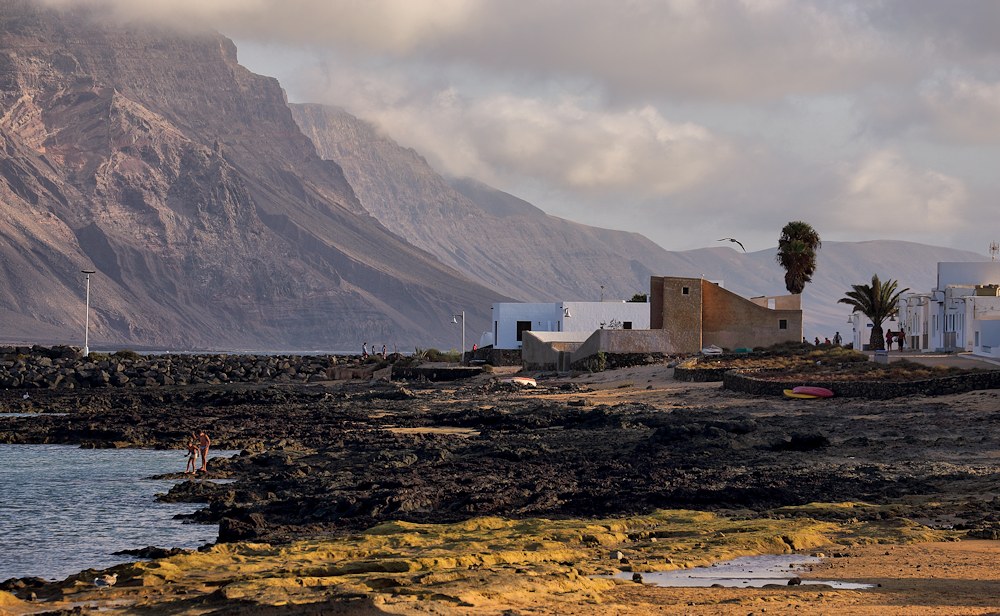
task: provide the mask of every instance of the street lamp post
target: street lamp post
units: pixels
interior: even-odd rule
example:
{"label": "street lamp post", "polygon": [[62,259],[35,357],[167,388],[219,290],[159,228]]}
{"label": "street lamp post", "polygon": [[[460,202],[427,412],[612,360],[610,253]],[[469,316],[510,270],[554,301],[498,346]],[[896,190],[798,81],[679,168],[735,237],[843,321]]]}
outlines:
{"label": "street lamp post", "polygon": [[93,270],[81,270],[81,273],[85,273],[86,285],[85,318],[85,338],[83,352],[83,356],[86,357],[89,355],[89,306],[90,284],[90,275],[96,272]]}
{"label": "street lamp post", "polygon": [[460,364],[464,363],[465,335],[465,314],[464,310],[459,314],[453,314],[451,323],[455,324],[459,323],[458,319],[461,318],[462,334],[462,342],[460,350]]}

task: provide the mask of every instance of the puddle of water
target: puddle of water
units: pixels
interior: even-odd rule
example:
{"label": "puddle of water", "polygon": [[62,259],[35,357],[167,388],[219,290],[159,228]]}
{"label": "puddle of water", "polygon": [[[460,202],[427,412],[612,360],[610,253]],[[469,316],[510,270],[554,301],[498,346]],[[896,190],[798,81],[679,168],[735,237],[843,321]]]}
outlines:
{"label": "puddle of water", "polygon": [[[655,572],[642,572],[643,582],[666,587],[709,587],[716,585],[727,587],[762,587],[769,584],[785,585],[808,565],[822,562],[819,558],[803,555],[787,554],[742,557],[705,567]],[[831,580],[821,580],[803,579],[801,585],[822,584],[837,589],[864,589],[874,585]],[[631,580],[633,572],[622,572],[612,577]]]}

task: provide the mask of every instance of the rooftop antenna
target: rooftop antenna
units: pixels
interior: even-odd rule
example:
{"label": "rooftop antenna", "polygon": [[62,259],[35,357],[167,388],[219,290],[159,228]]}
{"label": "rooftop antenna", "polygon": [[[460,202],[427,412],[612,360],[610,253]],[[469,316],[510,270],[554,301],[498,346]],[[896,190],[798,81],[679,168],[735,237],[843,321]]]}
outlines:
{"label": "rooftop antenna", "polygon": [[990,243],[989,252],[990,252],[992,261],[996,262],[998,254],[1000,251],[1000,243],[994,241]]}

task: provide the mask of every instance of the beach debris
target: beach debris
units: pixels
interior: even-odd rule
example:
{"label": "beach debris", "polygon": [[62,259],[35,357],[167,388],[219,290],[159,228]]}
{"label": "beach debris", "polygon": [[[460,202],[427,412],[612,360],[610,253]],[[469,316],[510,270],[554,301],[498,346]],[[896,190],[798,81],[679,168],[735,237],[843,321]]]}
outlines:
{"label": "beach debris", "polygon": [[610,552],[610,558],[613,560],[617,560],[619,561],[624,558],[624,554],[620,551],[616,550]]}
{"label": "beach debris", "polygon": [[632,581],[636,583],[642,584],[643,582],[643,576],[639,573],[637,572],[632,574]]}
{"label": "beach debris", "polygon": [[117,573],[113,574],[106,574],[98,577],[94,579],[94,585],[99,588],[103,588],[112,586],[116,584],[118,575]]}
{"label": "beach debris", "polygon": [[797,577],[793,577],[788,580],[787,585],[790,586],[800,585],[803,583],[802,582],[801,578]]}

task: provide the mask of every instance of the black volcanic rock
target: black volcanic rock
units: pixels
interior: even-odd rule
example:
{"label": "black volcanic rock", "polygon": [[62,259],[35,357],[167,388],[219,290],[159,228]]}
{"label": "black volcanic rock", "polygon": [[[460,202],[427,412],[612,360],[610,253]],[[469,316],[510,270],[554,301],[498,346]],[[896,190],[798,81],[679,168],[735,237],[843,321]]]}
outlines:
{"label": "black volcanic rock", "polygon": [[455,338],[445,317],[461,305],[472,323],[488,318],[488,305],[501,297],[471,282],[385,229],[362,208],[338,165],[321,159],[293,120],[277,80],[253,74],[238,64],[234,43],[217,34],[178,35],[152,27],[121,26],[92,9],[63,12],[22,0],[1,0],[0,5],[0,253],[0,273],[6,282],[0,293],[0,337],[75,342],[83,330],[83,286],[80,268],[97,269],[92,279],[91,344],[126,343],[175,347],[274,349],[357,346],[366,339],[404,347]]}

